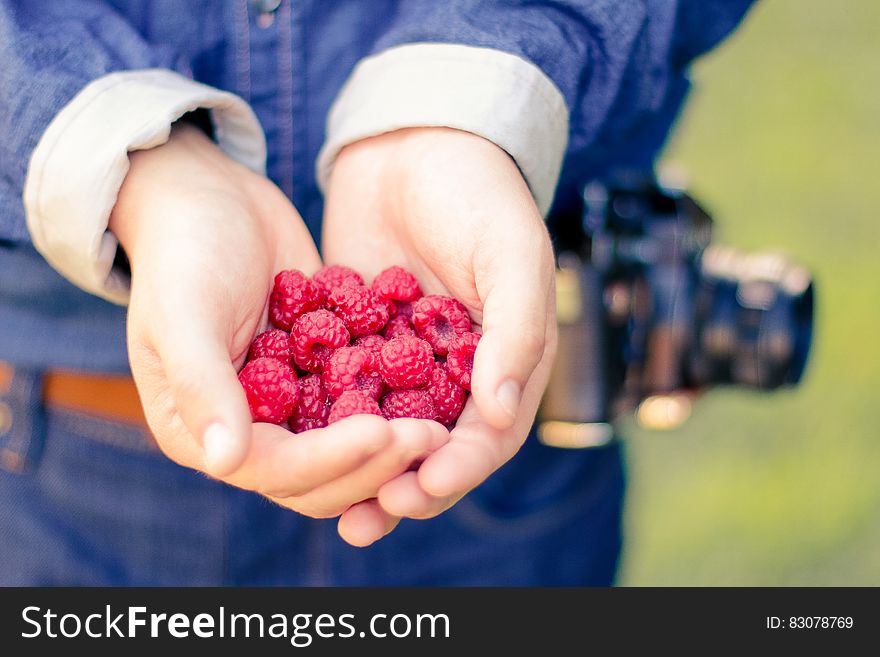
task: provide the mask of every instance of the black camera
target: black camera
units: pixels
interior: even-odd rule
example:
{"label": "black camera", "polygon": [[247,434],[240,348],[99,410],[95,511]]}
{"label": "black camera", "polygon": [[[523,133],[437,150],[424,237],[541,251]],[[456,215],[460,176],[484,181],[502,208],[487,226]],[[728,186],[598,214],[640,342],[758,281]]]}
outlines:
{"label": "black camera", "polygon": [[797,384],[801,379],[810,349],[813,323],[813,282],[809,271],[774,252],[747,253],[711,243],[713,222],[709,214],[684,191],[660,185],[652,176],[628,173],[616,176],[611,183],[590,182],[584,189],[581,221],[567,222],[568,233],[557,236],[557,310],[560,348],[539,413],[538,435],[545,444],[570,447],[598,446],[613,438],[613,419],[636,409],[644,424],[658,428],[676,426],[688,417],[691,392],[726,383],[766,390]]}

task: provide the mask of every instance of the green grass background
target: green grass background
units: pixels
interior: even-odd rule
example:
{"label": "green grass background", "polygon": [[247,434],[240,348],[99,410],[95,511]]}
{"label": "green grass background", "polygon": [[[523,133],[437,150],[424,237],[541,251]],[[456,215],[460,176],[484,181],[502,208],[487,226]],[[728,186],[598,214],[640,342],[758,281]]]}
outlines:
{"label": "green grass background", "polygon": [[714,390],[697,404],[693,418],[679,430],[660,434],[625,425],[631,482],[626,515],[626,542],[619,583],[633,585],[880,585],[880,2],[873,0],[839,3],[816,0],[768,0],[757,5],[736,34],[693,67],[694,93],[662,160],[687,170],[691,191],[716,215],[718,241],[750,249],[780,247],[815,271],[818,288],[818,310],[814,349],[804,384],[794,391],[762,395],[744,391]]}

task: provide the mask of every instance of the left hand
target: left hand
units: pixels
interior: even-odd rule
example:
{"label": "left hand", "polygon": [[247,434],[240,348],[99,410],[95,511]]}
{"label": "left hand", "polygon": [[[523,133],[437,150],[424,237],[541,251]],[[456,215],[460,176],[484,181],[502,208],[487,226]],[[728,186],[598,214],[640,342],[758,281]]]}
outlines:
{"label": "left hand", "polygon": [[[472,394],[447,443],[429,456],[416,471],[403,473],[381,487],[377,498],[353,506],[340,516],[339,533],[376,540],[393,528],[398,517],[429,518],[449,508],[514,455],[527,437],[550,374],[556,343],[554,259],[549,236],[529,190],[513,159],[499,147],[476,135],[448,128],[411,128],[365,139],[345,147],[337,158],[329,184],[323,228],[323,253],[326,264],[345,264],[364,274],[367,280],[390,265],[400,265],[415,274],[426,294],[445,294],[463,301],[483,335],[476,352],[472,381]],[[395,431],[411,431],[412,423],[391,423]]]}

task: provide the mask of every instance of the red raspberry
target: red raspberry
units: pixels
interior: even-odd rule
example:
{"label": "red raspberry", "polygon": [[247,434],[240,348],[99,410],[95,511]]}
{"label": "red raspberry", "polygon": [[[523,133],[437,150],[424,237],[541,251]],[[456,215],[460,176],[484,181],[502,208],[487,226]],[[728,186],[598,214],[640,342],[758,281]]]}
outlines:
{"label": "red raspberry", "polygon": [[470,390],[474,354],[481,335],[470,332],[465,332],[450,341],[446,363],[447,370],[451,379],[466,389]]}
{"label": "red raspberry", "polygon": [[270,296],[269,315],[271,322],[279,328],[289,331],[296,318],[305,313],[318,309],[324,300],[320,289],[304,274],[298,270],[285,270],[280,272],[275,276],[273,289]]}
{"label": "red raspberry", "polygon": [[341,395],[331,406],[328,420],[329,425],[333,423],[347,417],[358,414],[363,414],[382,415],[381,410],[378,404],[375,400],[360,392],[355,390],[348,390]]}
{"label": "red raspberry", "polygon": [[240,373],[239,380],[245,392],[252,417],[255,422],[267,422],[279,424],[285,421],[292,413],[297,404],[298,396],[297,376],[292,368],[287,364],[272,358],[262,357],[247,363]]}
{"label": "red raspberry", "polygon": [[399,317],[404,317],[411,321],[413,313],[413,302],[403,301],[393,302],[393,308],[390,309],[390,314],[392,318]]}
{"label": "red raspberry", "polygon": [[360,274],[347,266],[339,265],[329,265],[321,268],[312,278],[314,282],[323,292],[324,299],[334,288],[349,284],[363,285],[364,281]]}
{"label": "red raspberry", "polygon": [[415,336],[416,334],[409,319],[402,315],[398,315],[390,320],[383,330],[384,337],[389,340],[395,337],[404,335]]}
{"label": "red raspberry", "polygon": [[376,276],[371,287],[384,300],[411,302],[423,295],[417,280],[411,273],[398,266],[393,266],[386,269]]}
{"label": "red raspberry", "polygon": [[327,299],[327,307],[340,317],[353,337],[379,332],[388,320],[389,314],[386,306],[372,290],[362,285],[348,285],[332,290]]}
{"label": "red raspberry", "polygon": [[343,323],[338,317],[328,310],[320,309],[300,316],[293,325],[290,338],[290,347],[293,360],[301,368],[312,373],[320,373],[323,369],[325,363],[335,349],[345,346],[349,343],[350,336]]}
{"label": "red raspberry", "polygon": [[343,392],[350,390],[357,390],[375,400],[379,399],[383,390],[383,381],[378,369],[378,360],[374,354],[358,347],[342,347],[334,352],[327,361],[322,376],[322,381],[327,394],[333,399],[339,398]]}
{"label": "red raspberry", "polygon": [[426,384],[430,376],[434,363],[433,353],[430,345],[425,341],[413,336],[399,336],[388,341],[382,348],[379,358],[379,369],[384,380],[391,388],[400,389],[416,388]]}
{"label": "red raspberry", "polygon": [[387,420],[406,417],[420,419],[433,420],[436,416],[436,411],[431,396],[424,390],[393,390],[384,396],[381,406],[383,415]]}
{"label": "red raspberry", "polygon": [[291,355],[290,353],[289,336],[287,332],[279,329],[269,329],[258,335],[253,341],[250,347],[247,359],[249,361],[264,357],[273,358],[289,364]]}
{"label": "red raspberry", "polygon": [[426,389],[433,401],[436,413],[435,420],[447,426],[453,425],[460,415],[466,400],[467,394],[464,388],[452,380],[443,364],[437,363],[432,370],[430,379]]}
{"label": "red raspberry", "polygon": [[464,306],[458,301],[450,297],[439,295],[428,295],[420,299],[413,304],[413,312],[412,321],[417,335],[430,343],[435,353],[442,356],[447,353],[450,341],[457,335],[470,330],[471,326],[470,318]]}
{"label": "red raspberry", "polygon": [[371,353],[378,354],[381,350],[382,346],[386,343],[386,339],[380,335],[376,334],[361,336],[354,340],[353,346],[359,347]]}
{"label": "red raspberry", "polygon": [[316,374],[312,374],[299,379],[299,399],[289,421],[292,430],[297,433],[314,428],[321,428],[327,425],[331,401],[322,383],[322,377]]}
{"label": "red raspberry", "polygon": [[294,433],[300,433],[314,429],[325,428],[328,424],[328,419],[321,419],[304,417],[302,418],[291,418],[289,421],[290,430]]}

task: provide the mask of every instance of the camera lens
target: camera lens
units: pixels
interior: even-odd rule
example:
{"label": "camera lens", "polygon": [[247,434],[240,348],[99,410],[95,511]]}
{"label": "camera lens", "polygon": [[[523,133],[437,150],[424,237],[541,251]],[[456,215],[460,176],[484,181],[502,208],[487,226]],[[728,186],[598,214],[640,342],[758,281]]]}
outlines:
{"label": "camera lens", "polygon": [[803,373],[811,341],[813,322],[813,283],[807,270],[774,253],[745,253],[732,248],[713,245],[705,250],[700,261],[695,309],[696,331],[688,358],[688,376],[694,386],[705,386],[729,383],[767,389],[798,383]]}

